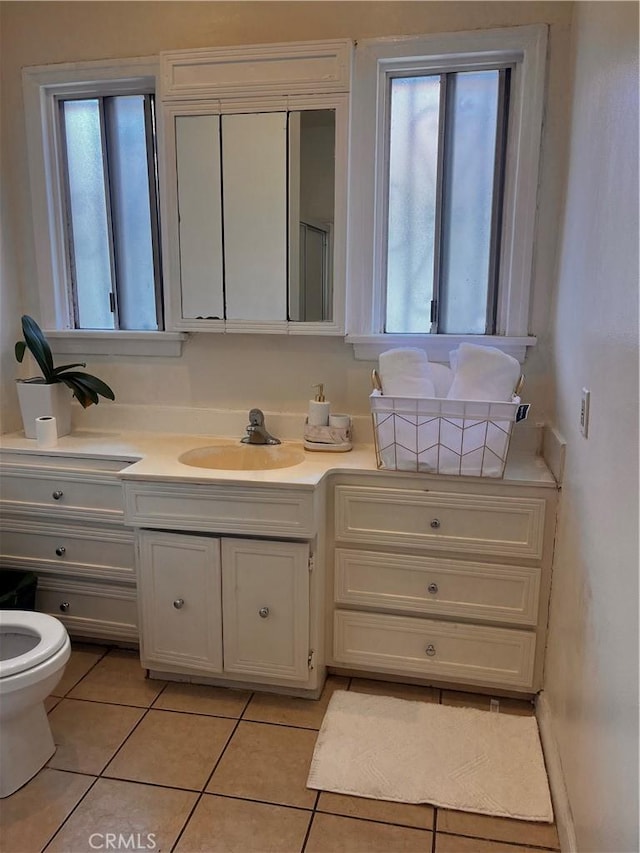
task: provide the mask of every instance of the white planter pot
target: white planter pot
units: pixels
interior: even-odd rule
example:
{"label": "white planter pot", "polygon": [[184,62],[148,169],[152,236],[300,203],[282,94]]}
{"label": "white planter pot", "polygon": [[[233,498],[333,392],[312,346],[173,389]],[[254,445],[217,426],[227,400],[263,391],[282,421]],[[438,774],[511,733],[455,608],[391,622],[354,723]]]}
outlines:
{"label": "white planter pot", "polygon": [[69,434],[71,430],[71,405],[72,391],[62,383],[46,384],[42,381],[22,380],[16,381],[17,388],[25,435],[28,438],[36,439],[36,418],[47,416],[56,418],[56,429],[58,437]]}

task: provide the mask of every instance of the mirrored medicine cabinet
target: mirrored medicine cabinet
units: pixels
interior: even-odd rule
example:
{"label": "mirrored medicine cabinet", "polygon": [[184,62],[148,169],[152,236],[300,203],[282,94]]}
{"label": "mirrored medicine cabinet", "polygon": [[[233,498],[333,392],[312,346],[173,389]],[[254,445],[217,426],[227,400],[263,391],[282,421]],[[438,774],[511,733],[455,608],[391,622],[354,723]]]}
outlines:
{"label": "mirrored medicine cabinet", "polygon": [[167,327],[175,330],[250,333],[344,335],[348,121],[353,45],[350,39],[338,39],[168,51],[160,54],[161,139],[159,169],[163,219],[163,256],[167,286],[166,313]]}
{"label": "mirrored medicine cabinet", "polygon": [[173,328],[186,330],[323,334],[343,334],[344,255],[346,206],[346,95],[324,96],[316,107],[310,97],[294,109],[289,98],[286,109],[218,110],[171,105],[165,112],[166,151],[169,210],[167,233],[172,291],[169,315]]}

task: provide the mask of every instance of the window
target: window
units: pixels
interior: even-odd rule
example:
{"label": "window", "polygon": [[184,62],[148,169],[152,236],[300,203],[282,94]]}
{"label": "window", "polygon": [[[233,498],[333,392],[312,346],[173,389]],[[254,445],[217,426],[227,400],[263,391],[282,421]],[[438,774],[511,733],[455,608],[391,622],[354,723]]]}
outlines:
{"label": "window", "polygon": [[58,352],[179,355],[183,334],[163,332],[163,310],[154,98],[157,69],[156,59],[136,59],[25,68],[23,82],[35,247],[40,306],[40,321]]}
{"label": "window", "polygon": [[145,93],[87,98],[63,98],[59,100],[61,151],[60,166],[65,185],[66,237],[74,327],[80,329],[121,329],[156,330],[161,327],[161,299],[153,108],[153,96]]}
{"label": "window", "polygon": [[464,338],[493,344],[523,357],[526,345],[535,342],[527,335],[547,27],[537,26],[495,31],[360,42],[356,48],[351,155],[348,341],[364,345],[363,358],[376,355],[371,345],[419,344],[440,358]]}
{"label": "window", "polygon": [[498,262],[505,129],[507,124],[509,68],[396,77],[390,77],[387,188],[386,309],[384,331],[393,332],[492,334],[495,322],[495,303],[493,298]]}

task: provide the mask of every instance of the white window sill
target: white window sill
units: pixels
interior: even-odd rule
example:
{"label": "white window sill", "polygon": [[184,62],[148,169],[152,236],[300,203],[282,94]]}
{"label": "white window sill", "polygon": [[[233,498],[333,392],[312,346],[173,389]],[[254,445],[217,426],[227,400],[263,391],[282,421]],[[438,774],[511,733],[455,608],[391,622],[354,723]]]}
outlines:
{"label": "white window sill", "polygon": [[526,357],[527,347],[533,347],[537,342],[537,338],[532,336],[518,337],[479,335],[422,335],[400,334],[386,334],[382,335],[347,335],[345,341],[353,345],[356,360],[376,361],[380,353],[393,348],[404,347],[417,347],[425,350],[430,361],[448,364],[450,351],[458,347],[460,343],[466,342],[486,346],[491,346],[509,354],[523,363]]}
{"label": "white window sill", "polygon": [[45,334],[54,353],[80,355],[113,355],[177,357],[181,355],[183,342],[187,337],[186,333],[180,332],[108,331],[81,330],[45,330]]}

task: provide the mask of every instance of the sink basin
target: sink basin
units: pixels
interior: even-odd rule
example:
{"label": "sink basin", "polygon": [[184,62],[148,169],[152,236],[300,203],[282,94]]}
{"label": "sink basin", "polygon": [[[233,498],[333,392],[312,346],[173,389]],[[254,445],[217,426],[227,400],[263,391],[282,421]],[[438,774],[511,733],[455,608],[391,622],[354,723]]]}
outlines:
{"label": "sink basin", "polygon": [[260,471],[291,467],[304,461],[304,453],[301,449],[284,445],[252,445],[243,444],[227,446],[208,446],[200,448],[195,448],[184,453],[179,457],[178,461],[186,465],[203,468],[223,470],[251,470]]}

